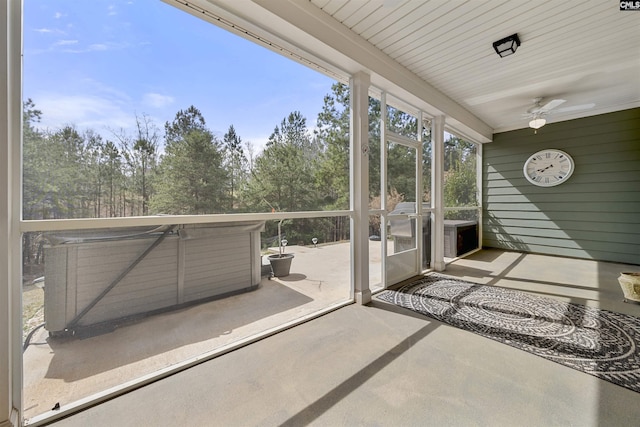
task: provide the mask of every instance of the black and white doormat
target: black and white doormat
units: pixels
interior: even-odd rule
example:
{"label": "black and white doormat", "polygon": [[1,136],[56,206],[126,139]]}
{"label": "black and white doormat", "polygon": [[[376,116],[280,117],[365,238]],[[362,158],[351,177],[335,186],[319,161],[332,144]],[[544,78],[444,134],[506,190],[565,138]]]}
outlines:
{"label": "black and white doormat", "polygon": [[522,292],[496,287],[476,284],[436,274],[432,274],[394,290],[388,290],[379,294],[377,298],[425,315],[458,328],[470,331],[595,376],[640,393],[640,318],[636,317],[532,295]]}

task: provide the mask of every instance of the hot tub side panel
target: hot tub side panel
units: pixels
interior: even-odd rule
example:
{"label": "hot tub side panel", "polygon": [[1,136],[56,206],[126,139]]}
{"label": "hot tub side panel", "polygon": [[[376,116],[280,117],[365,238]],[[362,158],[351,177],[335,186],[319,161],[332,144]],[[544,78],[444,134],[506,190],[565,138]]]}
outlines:
{"label": "hot tub side panel", "polygon": [[184,301],[187,302],[237,292],[256,284],[252,278],[252,273],[255,268],[252,264],[251,247],[251,235],[246,233],[230,234],[214,238],[185,240],[185,249]]}
{"label": "hot tub side panel", "polygon": [[[206,300],[254,289],[259,285],[261,268],[260,253],[260,232],[264,227],[264,222],[253,224],[241,224],[222,226],[198,227],[188,226],[181,228],[178,233],[167,236],[122,278],[117,280],[157,239],[158,235],[148,235],[140,237],[110,240],[73,242],[46,247],[45,282],[45,315],[46,329],[52,333],[66,331],[84,309],[96,302],[75,324],[81,327],[152,312],[202,300]],[[102,298],[103,292],[117,282]]]}

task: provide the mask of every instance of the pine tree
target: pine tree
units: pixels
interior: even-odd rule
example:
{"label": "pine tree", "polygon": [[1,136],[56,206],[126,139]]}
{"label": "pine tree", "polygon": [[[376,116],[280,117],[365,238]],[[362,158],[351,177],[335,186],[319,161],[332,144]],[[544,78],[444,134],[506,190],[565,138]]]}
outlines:
{"label": "pine tree", "polygon": [[156,193],[150,202],[151,210],[156,213],[177,214],[201,214],[222,213],[228,205],[226,187],[228,178],[222,164],[221,144],[206,127],[204,118],[198,109],[191,105],[187,110],[178,112],[173,122],[165,124],[165,152],[160,161]]}
{"label": "pine tree", "polygon": [[349,209],[349,149],[350,145],[349,126],[349,94],[347,86],[336,82],[332,87],[332,93],[325,96],[322,110],[318,115],[316,136],[324,148],[316,173],[316,182],[325,209]]}
{"label": "pine tree", "polygon": [[224,165],[229,177],[229,182],[228,197],[229,201],[228,212],[232,211],[237,208],[238,194],[242,185],[246,180],[249,165],[242,146],[242,139],[237,134],[233,125],[230,125],[228,132],[224,136]]}
{"label": "pine tree", "polygon": [[149,201],[153,192],[153,181],[158,159],[158,148],[159,136],[156,127],[147,115],[136,116],[136,132],[134,136],[130,136],[122,132],[118,137],[123,157],[126,167],[126,176],[130,193],[131,215],[149,215]]}
{"label": "pine tree", "polygon": [[27,220],[47,218],[48,206],[47,206],[45,185],[47,181],[47,154],[45,148],[44,136],[35,126],[41,120],[42,112],[36,109],[33,101],[29,99],[23,104],[23,218]]}

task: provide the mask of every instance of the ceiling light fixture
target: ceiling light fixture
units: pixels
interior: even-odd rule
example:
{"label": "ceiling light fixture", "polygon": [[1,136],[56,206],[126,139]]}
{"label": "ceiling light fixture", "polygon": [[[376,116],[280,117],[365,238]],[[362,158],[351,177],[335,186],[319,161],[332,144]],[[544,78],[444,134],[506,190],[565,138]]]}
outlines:
{"label": "ceiling light fixture", "polygon": [[517,33],[493,43],[493,47],[500,57],[505,57],[514,54],[521,43],[517,34]]}
{"label": "ceiling light fixture", "polygon": [[539,115],[535,115],[531,121],[529,123],[529,127],[532,128],[537,131],[539,128],[543,127],[546,123],[546,119],[545,119]]}

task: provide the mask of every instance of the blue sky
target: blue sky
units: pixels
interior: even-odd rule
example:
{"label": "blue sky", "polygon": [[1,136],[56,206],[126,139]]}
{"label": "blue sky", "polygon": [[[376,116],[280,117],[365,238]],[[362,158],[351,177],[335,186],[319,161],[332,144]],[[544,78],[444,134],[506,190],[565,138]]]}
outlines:
{"label": "blue sky", "polygon": [[328,77],[157,0],[25,0],[24,5],[24,99],[31,98],[43,113],[41,127],[54,130],[71,123],[81,130],[91,128],[108,138],[115,131],[133,132],[136,115],[148,114],[163,135],[164,123],[173,119],[177,111],[193,105],[202,112],[209,129],[221,138],[232,123],[243,141],[251,141],[259,150],[277,124],[292,111],[299,110],[307,119],[308,128],[313,128],[324,98],[334,81]]}

